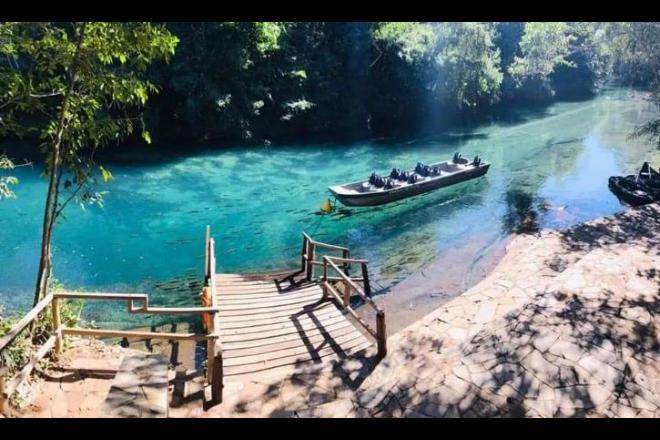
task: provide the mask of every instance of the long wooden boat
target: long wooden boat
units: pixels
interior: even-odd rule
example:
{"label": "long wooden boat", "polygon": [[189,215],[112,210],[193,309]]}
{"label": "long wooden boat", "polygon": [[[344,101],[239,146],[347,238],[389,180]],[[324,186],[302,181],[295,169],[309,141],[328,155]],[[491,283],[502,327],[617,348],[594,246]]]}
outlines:
{"label": "long wooden boat", "polygon": [[431,191],[440,188],[449,186],[482,176],[489,170],[490,163],[482,162],[478,157],[472,162],[455,154],[453,159],[428,165],[418,163],[417,167],[413,170],[402,172],[393,169],[389,178],[382,178],[375,174],[368,179],[329,187],[329,191],[343,204],[347,206],[373,206],[385,204]]}

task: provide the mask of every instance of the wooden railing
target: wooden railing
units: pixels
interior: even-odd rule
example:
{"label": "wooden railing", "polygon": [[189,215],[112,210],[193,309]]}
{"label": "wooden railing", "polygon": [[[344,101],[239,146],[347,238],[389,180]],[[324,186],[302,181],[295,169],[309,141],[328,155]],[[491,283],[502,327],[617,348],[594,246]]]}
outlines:
{"label": "wooden railing", "polygon": [[[329,244],[314,240],[303,231],[303,245],[301,255],[301,271],[305,273],[305,278],[311,281],[314,277],[314,266],[323,266],[323,261],[316,260],[316,252],[317,248],[322,248],[334,251],[342,252],[342,258],[346,259],[350,259],[350,250],[345,247]],[[344,273],[348,275],[350,268],[350,264],[344,264]]]}
{"label": "wooden railing", "polygon": [[[316,278],[314,271],[314,266],[323,266],[323,273],[321,278],[324,299],[332,297],[360,323],[377,342],[379,356],[384,357],[387,351],[385,317],[384,311],[371,299],[371,290],[368,272],[368,260],[350,258],[350,248],[325,243],[314,240],[310,236],[303,232],[303,242],[301,254],[301,272],[305,274],[305,278],[310,281]],[[376,331],[358,315],[351,305],[351,297],[354,291],[364,302],[376,311]],[[319,261],[316,254],[317,248],[321,248],[341,253],[342,257],[323,255]],[[360,265],[361,271],[361,277],[352,277],[349,272],[354,264]],[[343,286],[343,293],[339,293],[337,285],[341,282]],[[337,274],[333,277],[328,270],[333,270]],[[361,281],[362,287],[356,283]]]}
{"label": "wooden railing", "polygon": [[[45,343],[37,348],[36,352],[31,356],[27,364],[7,383],[5,381],[5,371],[0,367],[0,411],[4,412],[6,403],[20,385],[27,379],[34,368],[37,364],[55,345],[57,341],[57,334],[51,334]],[[16,324],[12,328],[9,332],[0,339],[0,354],[12,344],[16,339],[39,315],[43,311],[53,302],[53,293],[48,294]]]}
{"label": "wooden railing", "polygon": [[[360,264],[362,267],[363,278],[367,281],[365,285],[369,286],[366,266],[367,268],[367,260],[323,256],[323,271],[322,284],[324,299],[330,295],[362,325],[367,331],[372,336],[376,339],[378,348],[378,354],[381,358],[386,356],[387,350],[387,339],[385,321],[385,313],[373,300],[350,276],[345,273],[344,269],[339,267],[336,262]],[[376,328],[375,330],[361,317],[354,310],[351,305],[351,297],[353,292],[357,293],[360,298],[376,312]],[[344,291],[340,293],[337,286],[329,275],[329,269],[335,271],[339,276]]]}
{"label": "wooden railing", "polygon": [[[213,403],[218,403],[222,402],[223,379],[223,363],[221,340],[217,337],[207,341],[207,382],[211,385],[212,399]],[[211,307],[217,311],[216,292],[216,271],[215,242],[211,235],[210,225],[206,227],[206,239],[205,278],[206,286],[210,289],[211,303]],[[210,320],[210,327],[206,329],[209,334],[215,334],[215,314]]]}
{"label": "wooden railing", "polygon": [[28,377],[39,361],[54,349],[56,354],[61,354],[63,347],[63,337],[70,335],[93,337],[116,337],[198,341],[203,340],[207,341],[207,382],[211,387],[213,404],[222,401],[222,350],[213,323],[205,333],[171,333],[144,331],[86,328],[61,326],[61,302],[70,299],[126,301],[128,314],[188,314],[197,315],[210,314],[212,324],[218,309],[215,303],[215,265],[214,242],[207,227],[205,274],[207,284],[211,290],[211,307],[181,307],[173,308],[149,307],[148,294],[138,293],[115,293],[51,292],[32,309],[4,336],[0,340],[0,354],[12,344],[16,338],[50,305],[53,325],[49,337],[44,344],[38,347],[28,362],[9,382],[5,383],[4,374],[0,374],[0,410],[16,390]]}

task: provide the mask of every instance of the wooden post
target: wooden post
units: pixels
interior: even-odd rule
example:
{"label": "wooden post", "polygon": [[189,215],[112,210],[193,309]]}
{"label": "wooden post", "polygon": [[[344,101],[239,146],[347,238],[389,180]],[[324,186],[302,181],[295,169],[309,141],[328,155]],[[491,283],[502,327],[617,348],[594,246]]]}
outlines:
{"label": "wooden post", "polygon": [[[344,272],[348,277],[349,275],[350,264],[348,261],[344,261]],[[346,259],[350,258],[350,254],[348,250],[342,250],[342,256],[345,260]]]}
{"label": "wooden post", "polygon": [[[213,403],[221,403],[223,396],[223,363],[222,352],[221,347],[218,347],[216,356],[213,363],[212,379],[211,388],[211,392]],[[214,339],[213,344],[217,343]]]}
{"label": "wooden post", "polygon": [[210,254],[209,250],[210,242],[210,225],[206,226],[205,249],[205,267],[204,272],[205,282],[209,280],[208,279],[210,275]]}
{"label": "wooden post", "polygon": [[362,273],[363,283],[365,294],[369,297],[371,297],[371,291],[368,274],[368,269],[366,264],[362,263]]}
{"label": "wooden post", "polygon": [[345,280],[343,282],[345,287],[344,294],[344,305],[347,307],[351,306],[350,305],[350,300],[352,285],[351,287],[350,283]]}
{"label": "wooden post", "polygon": [[[213,381],[214,367],[214,363],[216,355],[215,351],[216,345],[216,339],[207,339],[207,383],[212,385]],[[207,334],[213,334],[215,330],[215,318],[210,320],[210,324],[207,329]]]}
{"label": "wooden post", "polygon": [[307,257],[306,274],[306,278],[309,282],[310,281],[312,280],[313,272],[313,264],[312,262],[314,258],[314,245],[312,242],[308,241],[307,246]]}
{"label": "wooden post", "polygon": [[324,256],[323,261],[323,280],[322,287],[323,299],[325,300],[327,297],[327,290],[326,283],[328,282],[327,277],[328,268],[327,267],[327,260]]}
{"label": "wooden post", "polygon": [[307,238],[304,234],[303,237],[303,241],[301,253],[301,271],[305,271],[306,269],[306,265],[305,258],[307,247],[307,242],[308,242]]}
{"label": "wooden post", "polygon": [[377,314],[377,331],[378,339],[377,343],[378,347],[378,356],[383,359],[387,353],[387,340],[385,320],[385,316],[383,311],[379,311]]}
{"label": "wooden post", "polygon": [[61,330],[60,302],[60,298],[54,297],[51,304],[52,312],[53,327],[53,331],[56,336],[55,353],[58,355],[62,353],[63,345],[63,336]]}
{"label": "wooden post", "polygon": [[1,415],[5,415],[7,411],[7,399],[5,399],[5,379],[4,375],[6,374],[6,370],[4,368],[0,368],[0,413]]}

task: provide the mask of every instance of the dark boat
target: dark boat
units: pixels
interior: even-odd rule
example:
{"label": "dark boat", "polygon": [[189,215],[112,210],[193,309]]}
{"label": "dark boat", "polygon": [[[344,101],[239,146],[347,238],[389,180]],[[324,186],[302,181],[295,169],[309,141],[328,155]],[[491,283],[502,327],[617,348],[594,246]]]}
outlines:
{"label": "dark boat", "polygon": [[612,176],[609,178],[608,185],[611,191],[621,200],[633,206],[639,206],[655,202],[660,201],[660,173],[652,168],[646,161],[637,175],[619,176]]}
{"label": "dark boat", "polygon": [[489,170],[490,163],[482,162],[478,156],[471,162],[457,153],[451,160],[428,165],[418,163],[414,170],[404,171],[393,169],[388,178],[384,178],[374,173],[366,180],[329,187],[330,192],[343,204],[347,206],[374,206],[389,203],[482,176]]}

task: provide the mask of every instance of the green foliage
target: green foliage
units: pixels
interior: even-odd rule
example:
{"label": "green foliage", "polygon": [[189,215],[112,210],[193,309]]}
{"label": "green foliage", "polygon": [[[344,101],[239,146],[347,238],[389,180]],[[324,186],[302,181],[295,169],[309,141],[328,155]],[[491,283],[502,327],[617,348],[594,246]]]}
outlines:
{"label": "green foliage", "polygon": [[[18,179],[13,176],[8,176],[0,175],[0,200],[5,199],[12,198],[16,197],[10,186],[18,184]],[[0,155],[0,170],[5,169],[14,169],[14,163],[5,155]]]}
{"label": "green foliage", "polygon": [[569,31],[568,23],[561,22],[530,22],[525,24],[524,31],[520,44],[521,57],[516,57],[509,69],[509,73],[521,82],[526,79],[546,79],[554,72],[557,67],[562,65],[573,66],[566,58],[571,50],[571,45],[575,38]]}
{"label": "green foliage", "polygon": [[[26,328],[0,355],[0,369],[5,368],[5,374],[10,376],[25,365],[39,345],[43,344],[50,336],[53,328],[52,311],[50,307],[42,312],[35,321],[35,325],[31,332]],[[60,317],[61,325],[68,327],[75,327],[81,323],[81,314],[84,304],[83,300],[67,300],[60,303]],[[13,316],[3,317],[0,309],[0,337],[6,335],[18,322],[25,315],[20,313]],[[55,291],[62,290],[62,286],[57,280],[53,280],[51,288]],[[65,337],[64,346],[68,346],[68,341]]]}
{"label": "green foliage", "polygon": [[448,23],[436,25],[438,52],[435,57],[439,81],[444,85],[445,92],[458,107],[475,107],[481,104],[493,104],[497,99],[504,74],[499,70],[500,60],[500,51],[493,45],[494,35],[494,29],[482,23]]}
{"label": "green foliage", "polygon": [[[158,90],[145,76],[147,69],[154,60],[171,58],[178,40],[163,27],[147,23],[118,23],[98,22],[65,24],[45,23],[4,23],[0,24],[0,54],[5,61],[0,62],[0,100],[3,110],[1,133],[12,133],[22,136],[32,132],[39,137],[49,174],[52,146],[59,141],[60,115],[65,128],[61,134],[61,143],[63,147],[64,187],[78,203],[99,203],[101,193],[93,190],[95,170],[105,170],[94,165],[94,153],[99,147],[118,142],[130,135],[136,127],[142,127],[143,134],[148,139],[140,113],[149,96]],[[103,180],[107,180],[107,173],[102,174]]]}
{"label": "green foliage", "polygon": [[417,62],[425,59],[429,60],[437,42],[437,37],[431,25],[423,23],[407,22],[387,22],[377,24],[373,33],[373,38],[375,42],[382,43],[384,50],[394,48],[398,56],[409,63]]}
{"label": "green foliage", "polygon": [[441,104],[449,104],[456,107],[474,107],[481,103],[490,103],[495,102],[503,76],[499,69],[499,50],[493,45],[494,33],[493,28],[481,23],[457,23],[428,24],[420,23],[385,23],[378,26],[374,34],[375,41],[382,43],[385,49],[394,50],[399,58],[411,65],[418,71],[417,76],[425,81],[429,90],[435,93]]}
{"label": "green foliage", "polygon": [[[650,91],[649,100],[660,111],[660,23],[642,22],[635,22],[631,23],[609,23],[602,28],[602,39],[606,41],[604,52],[610,68],[618,82],[643,87]],[[655,143],[660,149],[660,117],[642,124],[632,133],[632,137],[638,137],[645,138]]]}
{"label": "green foliage", "polygon": [[[164,28],[181,39],[170,64],[152,63],[145,76],[150,85],[129,80],[113,94],[131,109],[126,126],[131,130],[97,127],[101,140],[119,132],[118,140],[135,128],[146,143],[255,143],[270,139],[287,139],[310,135],[355,137],[387,134],[395,130],[417,129],[421,123],[432,126],[469,116],[487,115],[495,106],[524,102],[541,102],[593,93],[600,84],[613,78],[635,84],[648,84],[659,70],[652,62],[659,50],[656,23],[522,22],[479,23],[475,22],[432,23],[424,22],[225,22],[217,23],[166,23]],[[110,49],[99,52],[99,63],[110,63],[121,72],[135,69],[134,56]],[[147,110],[147,121],[154,130],[146,131],[143,121],[131,112],[156,90],[150,84],[160,84],[160,94],[151,97],[153,105]],[[16,30],[7,26],[0,33],[0,45],[5,53],[16,53],[22,49],[9,37]],[[65,39],[72,45],[71,30],[62,25],[63,32],[54,32],[43,45],[56,48]],[[6,76],[12,96],[21,93],[21,84]],[[157,45],[174,48],[165,34]]]}

